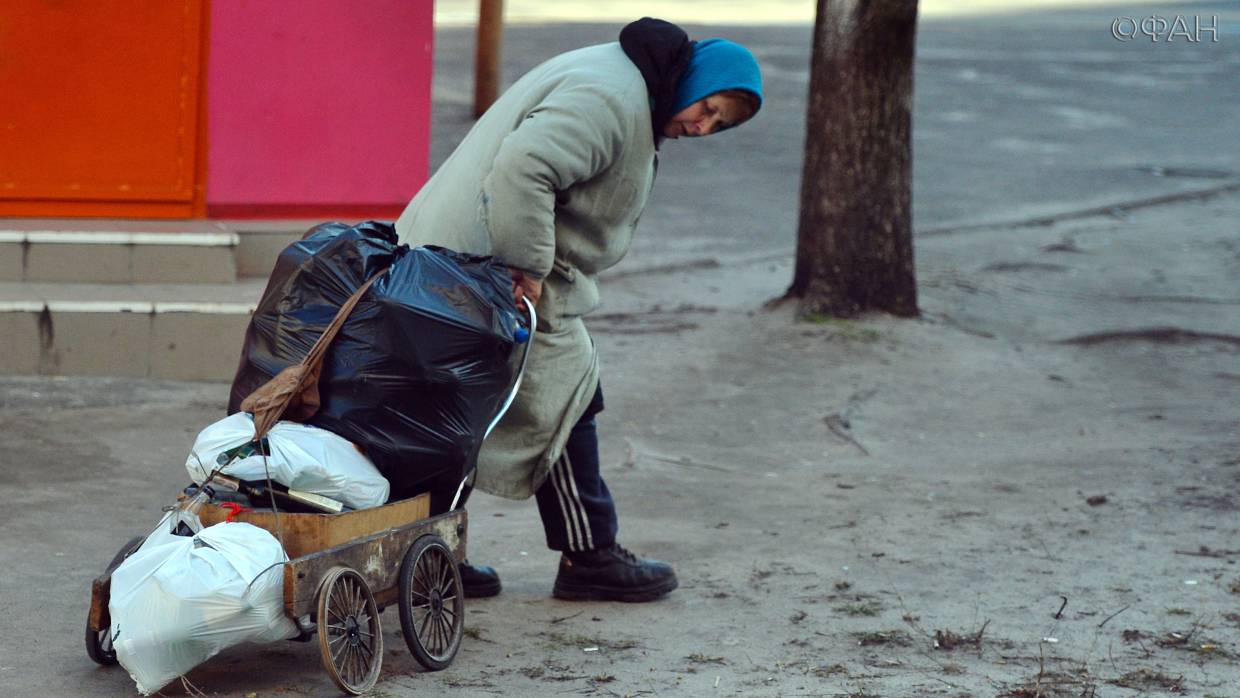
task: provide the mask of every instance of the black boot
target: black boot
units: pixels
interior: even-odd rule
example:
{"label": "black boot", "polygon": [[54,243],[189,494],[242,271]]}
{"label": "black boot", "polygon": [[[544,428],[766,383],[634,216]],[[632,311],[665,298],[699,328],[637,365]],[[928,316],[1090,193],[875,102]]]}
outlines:
{"label": "black boot", "polygon": [[467,559],[458,565],[461,577],[464,594],[465,598],[477,598],[492,597],[498,595],[503,587],[497,573],[492,567],[471,565]]}
{"label": "black boot", "polygon": [[642,560],[617,543],[607,548],[584,552],[566,552],[562,555],[553,592],[554,597],[567,600],[606,600],[626,602],[642,602],[655,600],[677,588],[678,582],[673,568],[666,563],[655,560]]}

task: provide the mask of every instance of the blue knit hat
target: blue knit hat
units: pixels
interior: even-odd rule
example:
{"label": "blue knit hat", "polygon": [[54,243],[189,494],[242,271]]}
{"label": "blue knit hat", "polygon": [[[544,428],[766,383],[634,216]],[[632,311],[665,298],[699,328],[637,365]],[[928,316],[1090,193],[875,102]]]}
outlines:
{"label": "blue knit hat", "polygon": [[756,95],[758,108],[762,102],[762,83],[760,70],[756,59],[748,49],[737,43],[721,38],[712,38],[696,42],[690,62],[678,83],[676,101],[671,114],[676,114],[698,101],[716,93],[727,90],[743,90]]}

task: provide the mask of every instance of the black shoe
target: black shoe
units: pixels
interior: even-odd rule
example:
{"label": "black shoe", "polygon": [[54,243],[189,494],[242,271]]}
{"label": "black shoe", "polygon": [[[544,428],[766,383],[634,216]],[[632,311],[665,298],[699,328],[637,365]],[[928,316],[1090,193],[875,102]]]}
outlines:
{"label": "black shoe", "polygon": [[461,578],[465,598],[476,598],[493,597],[500,593],[502,586],[499,576],[493,568],[488,566],[473,566],[466,560],[461,562],[458,566]]}
{"label": "black shoe", "polygon": [[673,568],[666,563],[655,560],[642,560],[617,543],[607,548],[585,552],[567,552],[562,555],[553,591],[553,597],[568,600],[605,600],[627,602],[643,602],[655,600],[677,588],[678,582]]}

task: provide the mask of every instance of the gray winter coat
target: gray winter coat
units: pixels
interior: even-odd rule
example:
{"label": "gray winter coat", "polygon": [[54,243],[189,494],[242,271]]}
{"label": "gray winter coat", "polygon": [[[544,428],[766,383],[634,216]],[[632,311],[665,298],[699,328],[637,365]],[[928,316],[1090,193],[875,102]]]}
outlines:
{"label": "gray winter coat", "polygon": [[544,282],[539,308],[539,324],[526,377],[515,404],[481,449],[476,486],[501,497],[524,498],[533,494],[561,453],[571,427],[582,414],[598,383],[598,362],[595,348],[580,318],[600,303],[596,275],[625,256],[655,177],[655,157],[648,92],[641,74],[616,42],[576,50],[551,59],[526,74],[497,100],[406,208],[396,225],[401,241],[413,245],[434,244],[469,253],[494,255]]}

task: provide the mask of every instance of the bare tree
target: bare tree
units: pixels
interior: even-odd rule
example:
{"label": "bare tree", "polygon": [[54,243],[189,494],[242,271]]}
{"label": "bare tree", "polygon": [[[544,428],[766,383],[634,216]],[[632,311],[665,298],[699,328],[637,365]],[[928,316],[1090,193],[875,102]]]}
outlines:
{"label": "bare tree", "polygon": [[806,154],[804,162],[795,274],[785,298],[799,298],[799,315],[850,317],[871,309],[908,317],[918,315],[912,244],[911,195],[911,119],[917,0],[818,0],[808,101]]}

